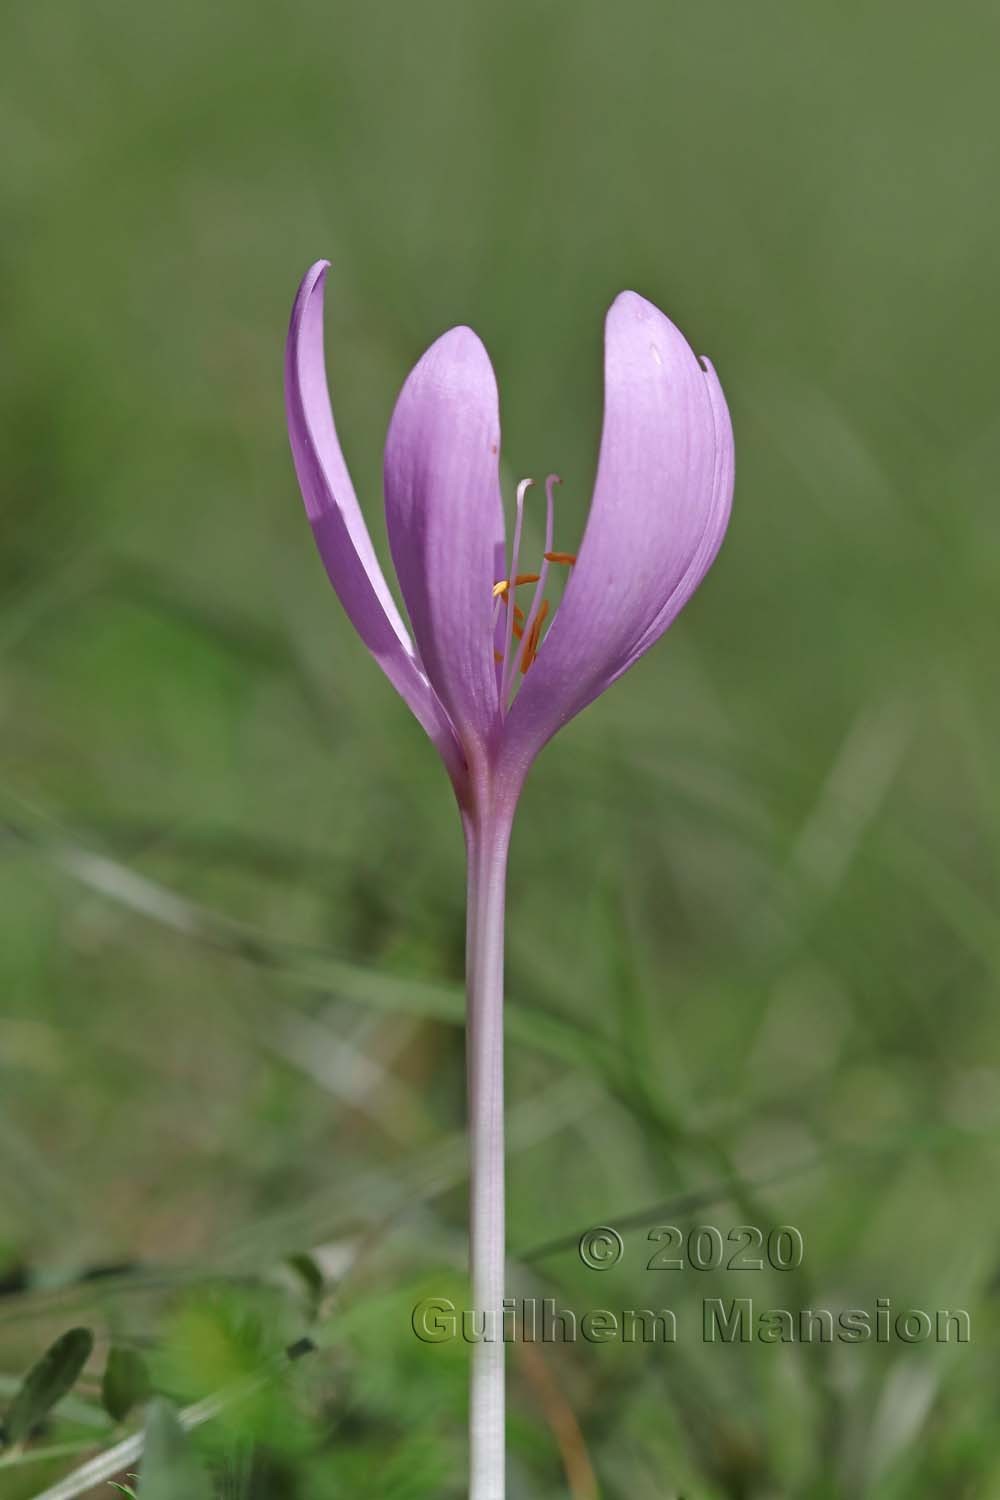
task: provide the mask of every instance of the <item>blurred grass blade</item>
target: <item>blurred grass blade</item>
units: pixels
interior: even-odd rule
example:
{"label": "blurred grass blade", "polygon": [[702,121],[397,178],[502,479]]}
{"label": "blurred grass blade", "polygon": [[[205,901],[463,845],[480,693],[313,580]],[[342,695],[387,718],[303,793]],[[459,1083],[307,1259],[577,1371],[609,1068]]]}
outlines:
{"label": "blurred grass blade", "polygon": [[[37,813],[29,819],[4,820],[2,831],[13,844],[26,847],[87,889],[186,938],[266,970],[301,988],[332,994],[357,1005],[464,1025],[465,1009],[464,987],[458,983],[424,980],[383,971],[375,972],[329,952],[274,938],[224,914],[194,902],[115,859],[75,841]],[[509,1037],[568,1063],[594,1069],[606,1077],[620,1067],[619,1047],[577,1022],[537,1006],[526,1007],[507,1000],[505,1022]]]}
{"label": "blurred grass blade", "polygon": [[89,1329],[78,1327],[69,1330],[58,1338],[28,1372],[10,1405],[3,1425],[5,1443],[12,1445],[26,1440],[51,1409],[71,1390],[92,1352],[93,1336]]}
{"label": "blurred grass blade", "polygon": [[211,1490],[207,1476],[191,1449],[184,1429],[173,1406],[160,1397],[151,1403],[144,1431],[144,1451],[138,1491],[139,1500],[210,1500]]}

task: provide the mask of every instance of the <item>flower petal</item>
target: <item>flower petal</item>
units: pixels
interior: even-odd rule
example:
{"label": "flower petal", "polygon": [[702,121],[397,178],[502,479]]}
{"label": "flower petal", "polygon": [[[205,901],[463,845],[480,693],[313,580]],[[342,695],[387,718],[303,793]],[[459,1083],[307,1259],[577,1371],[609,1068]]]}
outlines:
{"label": "flower petal", "polygon": [[505,534],[499,479],[500,430],[497,385],[487,353],[472,329],[458,326],[438,339],[418,362],[403,387],[390,424],[385,453],[385,501],[390,548],[420,654],[430,680],[465,743],[490,741],[498,725],[497,677],[493,655],[495,556]]}
{"label": "flower petal", "polygon": [[345,610],[369,650],[441,752],[453,776],[462,770],[462,756],[452,727],[419,662],[376,557],[338,441],[328,395],[323,346],[323,291],[328,262],[316,262],[303,279],[293,309],[286,348],[285,391],[288,427],[294,463],[307,513],[325,568]]}
{"label": "flower petal", "polygon": [[652,304],[631,291],[619,295],[607,315],[605,335],[605,411],[599,462],[592,505],[578,557],[553,624],[511,710],[507,727],[510,755],[527,762],[556,730],[620,676],[671,622],[706,572],[724,535],[732,491],[732,437],[725,402],[714,371],[706,372],[677,328]]}
{"label": "flower petal", "polygon": [[695,592],[714,561],[723,541],[729,523],[734,482],[734,440],[730,415],[718,377],[710,361],[703,356],[700,361],[705,368],[710,399],[716,426],[716,454],[711,503],[702,537],[687,570],[629,657],[621,671],[626,670],[655,643],[677,616]]}

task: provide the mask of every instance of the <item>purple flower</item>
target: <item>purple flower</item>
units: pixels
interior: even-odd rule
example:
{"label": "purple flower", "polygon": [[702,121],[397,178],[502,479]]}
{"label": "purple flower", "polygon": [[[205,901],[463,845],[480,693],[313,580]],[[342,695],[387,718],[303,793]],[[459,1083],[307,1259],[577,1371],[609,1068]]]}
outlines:
{"label": "purple flower", "polygon": [[[389,544],[413,633],[407,632],[378,564],[338,442],[327,391],[323,347],[323,289],[328,263],[317,262],[302,281],[293,311],[286,353],[286,402],[293,457],[306,508],[326,570],[354,627],[441,752],[464,810],[470,810],[488,786],[515,799],[533,758],[558,729],[620,677],[666,630],[698,586],[718,551],[728,523],[733,483],[733,434],[722,389],[710,363],[698,359],[678,330],[656,307],[632,291],[620,294],[607,315],[605,331],[605,410],[598,468],[589,518],[577,554],[553,552],[553,475],[546,484],[547,526],[543,558],[519,557],[526,480],[519,488],[513,541],[508,554],[499,476],[500,423],[496,380],[484,345],[468,327],[453,328],[431,346],[407,378],[391,420],[385,452],[385,501]],[[571,567],[562,600],[552,614],[543,593],[551,566]],[[535,590],[527,610],[514,603],[520,588]]]}
{"label": "purple flower", "polygon": [[[336,592],[363,640],[437,746],[452,779],[462,813],[468,862],[467,1031],[470,1160],[470,1257],[473,1309],[496,1329],[504,1298],[503,982],[505,872],[512,820],[527,769],[551,736],[630,667],[670,625],[709,569],[727,528],[733,485],[733,439],[726,403],[712,366],[698,360],[678,330],[654,306],[631,291],[618,296],[607,316],[605,341],[605,412],[598,469],[589,518],[577,554],[554,550],[554,474],[546,482],[546,535],[536,569],[520,554],[527,480],[517,487],[515,531],[508,551],[499,476],[500,425],[496,381],[484,346],[470,328],[457,327],[437,340],[413,369],[396,404],[387,439],[384,474],[388,539],[414,637],[401,620],[374,553],[338,442],[327,391],[323,349],[323,286],[328,263],[319,261],[306,275],[294,304],[286,354],[286,402],[294,463],[318,547]],[[504,1500],[504,1346],[489,1336],[472,1348],[469,1500]],[[551,612],[545,591],[552,567],[571,569],[561,603]]]}

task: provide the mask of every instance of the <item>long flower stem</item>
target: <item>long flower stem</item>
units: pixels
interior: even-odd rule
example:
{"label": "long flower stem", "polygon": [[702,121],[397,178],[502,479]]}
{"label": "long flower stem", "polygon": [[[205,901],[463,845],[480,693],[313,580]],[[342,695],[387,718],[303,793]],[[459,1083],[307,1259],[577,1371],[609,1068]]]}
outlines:
{"label": "long flower stem", "polygon": [[505,888],[511,817],[488,807],[466,825],[468,868],[467,981],[467,1075],[470,1152],[470,1261],[472,1302],[477,1330],[484,1329],[486,1336],[472,1344],[470,1403],[470,1500],[505,1500],[505,1348],[502,1338],[502,1305],[504,1296],[505,1230],[503,1064],[503,992]]}

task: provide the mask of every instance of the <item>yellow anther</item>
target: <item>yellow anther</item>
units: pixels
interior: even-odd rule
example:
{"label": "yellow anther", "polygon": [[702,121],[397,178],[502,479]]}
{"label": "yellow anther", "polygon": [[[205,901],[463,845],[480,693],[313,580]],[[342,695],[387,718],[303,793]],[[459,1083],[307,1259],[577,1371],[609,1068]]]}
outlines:
{"label": "yellow anther", "polygon": [[[504,596],[508,593],[510,586],[509,580],[504,579],[493,585],[492,596],[495,598]],[[518,574],[514,581],[515,588],[524,584],[538,582],[539,577],[537,573]]]}

